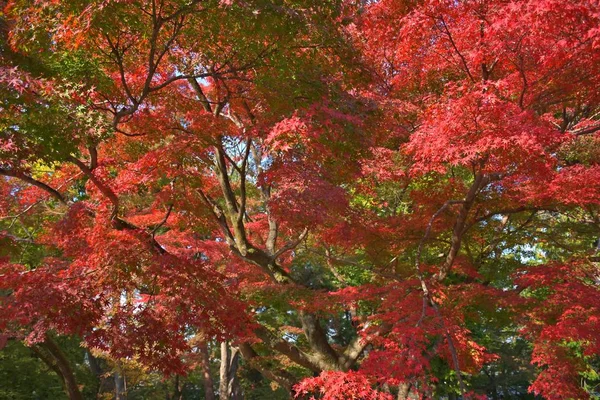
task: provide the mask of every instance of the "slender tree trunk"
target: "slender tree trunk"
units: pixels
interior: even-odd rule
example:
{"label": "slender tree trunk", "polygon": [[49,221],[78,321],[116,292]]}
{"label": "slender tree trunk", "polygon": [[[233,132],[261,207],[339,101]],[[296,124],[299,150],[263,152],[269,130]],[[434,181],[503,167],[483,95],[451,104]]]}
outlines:
{"label": "slender tree trunk", "polygon": [[115,371],[114,373],[115,389],[115,400],[126,400],[127,398],[127,393],[125,376],[120,373],[119,371]]}
{"label": "slender tree trunk", "polygon": [[185,382],[184,385],[180,385],[180,376],[176,375],[174,379],[174,383],[173,394],[170,398],[167,394],[168,399],[173,400],[182,400],[183,398],[183,391],[185,387]]}
{"label": "slender tree trunk", "polygon": [[65,390],[70,400],[83,400],[83,397],[81,393],[74,374],[69,362],[62,351],[52,338],[47,336],[45,341],[32,349],[38,354],[38,355],[61,379]]}
{"label": "slender tree trunk", "polygon": [[495,400],[499,400],[498,389],[494,372],[490,373],[492,374],[488,374],[488,375],[490,378],[492,386],[492,399]]}
{"label": "slender tree trunk", "polygon": [[98,380],[98,385],[99,385],[97,393],[98,397],[102,398],[106,398],[109,394],[114,396],[115,390],[115,383],[114,378],[106,373],[106,367],[101,359],[94,357],[89,350],[86,350],[86,355],[89,363],[90,371],[95,375]]}
{"label": "slender tree trunk", "polygon": [[208,344],[205,342],[199,346],[201,356],[203,377],[204,378],[205,400],[215,400],[214,385],[210,369],[210,360],[208,348]]}
{"label": "slender tree trunk", "polygon": [[228,386],[229,378],[228,374],[229,366],[229,360],[230,356],[228,342],[221,342],[221,356],[220,371],[219,394],[219,400],[228,400]]}
{"label": "slender tree trunk", "polygon": [[237,372],[239,364],[240,353],[238,349],[232,349],[230,356],[230,359],[228,375],[229,380],[228,385],[228,396],[230,400],[243,400],[243,396],[242,389],[238,377]]}

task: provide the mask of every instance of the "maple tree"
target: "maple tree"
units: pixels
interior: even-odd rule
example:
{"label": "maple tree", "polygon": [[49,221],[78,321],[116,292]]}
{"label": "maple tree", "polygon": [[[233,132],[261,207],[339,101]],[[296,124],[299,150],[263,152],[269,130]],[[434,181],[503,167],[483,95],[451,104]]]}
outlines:
{"label": "maple tree", "polygon": [[[337,399],[514,398],[580,399],[597,397],[600,380],[600,275],[598,254],[600,231],[600,6],[596,1],[520,0],[239,1],[193,0],[8,1],[0,17],[0,183],[1,197],[0,320],[2,346],[21,341],[58,376],[69,399],[127,397],[124,380],[173,382],[153,394],[185,399],[198,375],[205,399],[251,396]],[[82,383],[81,365],[88,365],[98,387]]]}

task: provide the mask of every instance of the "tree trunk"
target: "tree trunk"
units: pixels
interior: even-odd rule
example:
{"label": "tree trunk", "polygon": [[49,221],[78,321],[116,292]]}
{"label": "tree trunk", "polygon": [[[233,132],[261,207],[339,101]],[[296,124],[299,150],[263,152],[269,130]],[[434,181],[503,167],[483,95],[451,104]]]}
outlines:
{"label": "tree trunk", "polygon": [[205,400],[215,400],[214,385],[210,369],[210,360],[208,348],[208,344],[205,342],[199,346],[202,364],[202,369],[204,380]]}
{"label": "tree trunk", "polygon": [[232,349],[230,345],[226,342],[221,342],[221,359],[220,372],[219,395],[219,400],[243,400],[243,394],[237,376],[237,371],[239,364],[239,360],[240,354],[239,349]]}
{"label": "tree trunk", "polygon": [[411,383],[403,383],[398,386],[398,393],[397,400],[414,400],[420,398],[415,393],[411,393],[411,388],[412,390],[413,386]]}
{"label": "tree trunk", "polygon": [[48,335],[45,341],[36,347],[34,345],[33,349],[44,362],[61,378],[64,388],[70,400],[83,400],[83,397],[81,393],[74,374],[69,362],[62,351],[54,341]]}
{"label": "tree trunk", "polygon": [[228,400],[228,388],[229,378],[228,374],[229,366],[229,360],[230,356],[229,349],[227,342],[221,342],[221,356],[220,371],[219,394],[219,400]]}
{"label": "tree trunk", "polygon": [[242,391],[237,374],[239,363],[240,353],[238,349],[233,349],[230,355],[230,359],[228,375],[229,380],[228,385],[228,398],[231,400],[243,400],[243,395]]}
{"label": "tree trunk", "polygon": [[106,373],[106,367],[101,359],[94,357],[89,350],[86,350],[86,356],[88,360],[91,372],[95,375],[98,380],[99,388],[98,386],[97,396],[101,398],[106,398],[108,394],[114,395],[115,391],[115,383],[114,378]]}
{"label": "tree trunk", "polygon": [[115,389],[115,400],[125,400],[127,399],[127,395],[126,382],[124,375],[120,374],[119,371],[115,371],[114,373]]}
{"label": "tree trunk", "polygon": [[168,399],[173,400],[182,400],[183,398],[183,391],[185,387],[185,383],[182,387],[180,384],[180,376],[176,375],[174,379],[174,382],[173,395]]}

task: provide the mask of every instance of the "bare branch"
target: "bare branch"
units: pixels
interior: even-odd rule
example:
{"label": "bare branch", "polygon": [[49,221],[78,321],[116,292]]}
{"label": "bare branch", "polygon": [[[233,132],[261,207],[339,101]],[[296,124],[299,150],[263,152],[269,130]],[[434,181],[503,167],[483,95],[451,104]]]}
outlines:
{"label": "bare branch", "polygon": [[476,173],[474,182],[472,185],[463,202],[453,229],[451,241],[451,247],[447,255],[446,259],[439,272],[435,275],[435,279],[442,281],[444,279],[451,268],[456,257],[460,249],[463,235],[466,232],[465,227],[468,215],[471,208],[480,189],[485,186],[491,181],[490,176]]}
{"label": "bare branch", "polygon": [[308,228],[305,228],[296,240],[287,243],[281,248],[277,251],[275,253],[272,258],[276,259],[283,254],[288,251],[295,249],[306,237],[308,233]]}
{"label": "bare branch", "polygon": [[0,175],[2,175],[17,178],[21,180],[39,188],[49,193],[53,197],[62,203],[67,205],[66,199],[55,189],[46,184],[31,177],[22,172],[11,169],[4,168],[0,168]]}
{"label": "bare branch", "polygon": [[238,225],[243,223],[243,219],[245,215],[246,211],[246,204],[247,200],[246,191],[246,173],[248,160],[252,143],[251,137],[246,140],[245,151],[241,166],[238,170],[240,177],[240,204],[237,216],[237,223]]}
{"label": "bare branch", "polygon": [[202,104],[205,111],[212,113],[212,109],[210,101],[208,99],[204,93],[202,89],[195,78],[188,78],[188,81],[194,90],[199,99]]}
{"label": "bare branch", "polygon": [[173,204],[168,205],[168,209],[164,217],[159,224],[155,226],[151,233],[153,238],[154,238],[156,233],[167,221],[171,213],[173,208]]}
{"label": "bare branch", "polygon": [[113,209],[112,218],[116,217],[118,213],[119,205],[119,201],[118,197],[113,190],[98,178],[88,166],[75,157],[71,156],[67,159],[77,165],[82,172],[89,178],[102,193],[103,195],[107,197],[114,207]]}
{"label": "bare branch", "polygon": [[598,131],[600,131],[600,124],[598,125],[586,128],[583,128],[569,133],[576,135],[577,136],[585,135],[597,132]]}
{"label": "bare branch", "polygon": [[447,25],[443,17],[444,16],[439,16],[439,18],[441,22],[445,32],[453,48],[457,54],[460,59],[465,70],[465,71],[472,82],[475,82],[475,80],[471,73],[465,58],[459,50]]}

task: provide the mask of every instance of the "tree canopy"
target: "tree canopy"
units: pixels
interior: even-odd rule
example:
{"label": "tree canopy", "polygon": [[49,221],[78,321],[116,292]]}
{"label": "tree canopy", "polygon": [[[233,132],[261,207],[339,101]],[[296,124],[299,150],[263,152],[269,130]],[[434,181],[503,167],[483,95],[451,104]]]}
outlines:
{"label": "tree canopy", "polygon": [[[7,370],[0,368],[0,393],[10,398],[55,398],[61,390],[67,398],[270,399],[496,399],[505,398],[583,399],[600,397],[600,3],[592,0],[166,0],[8,0],[0,16],[0,343]],[[30,386],[10,377],[10,369],[28,371]]]}

